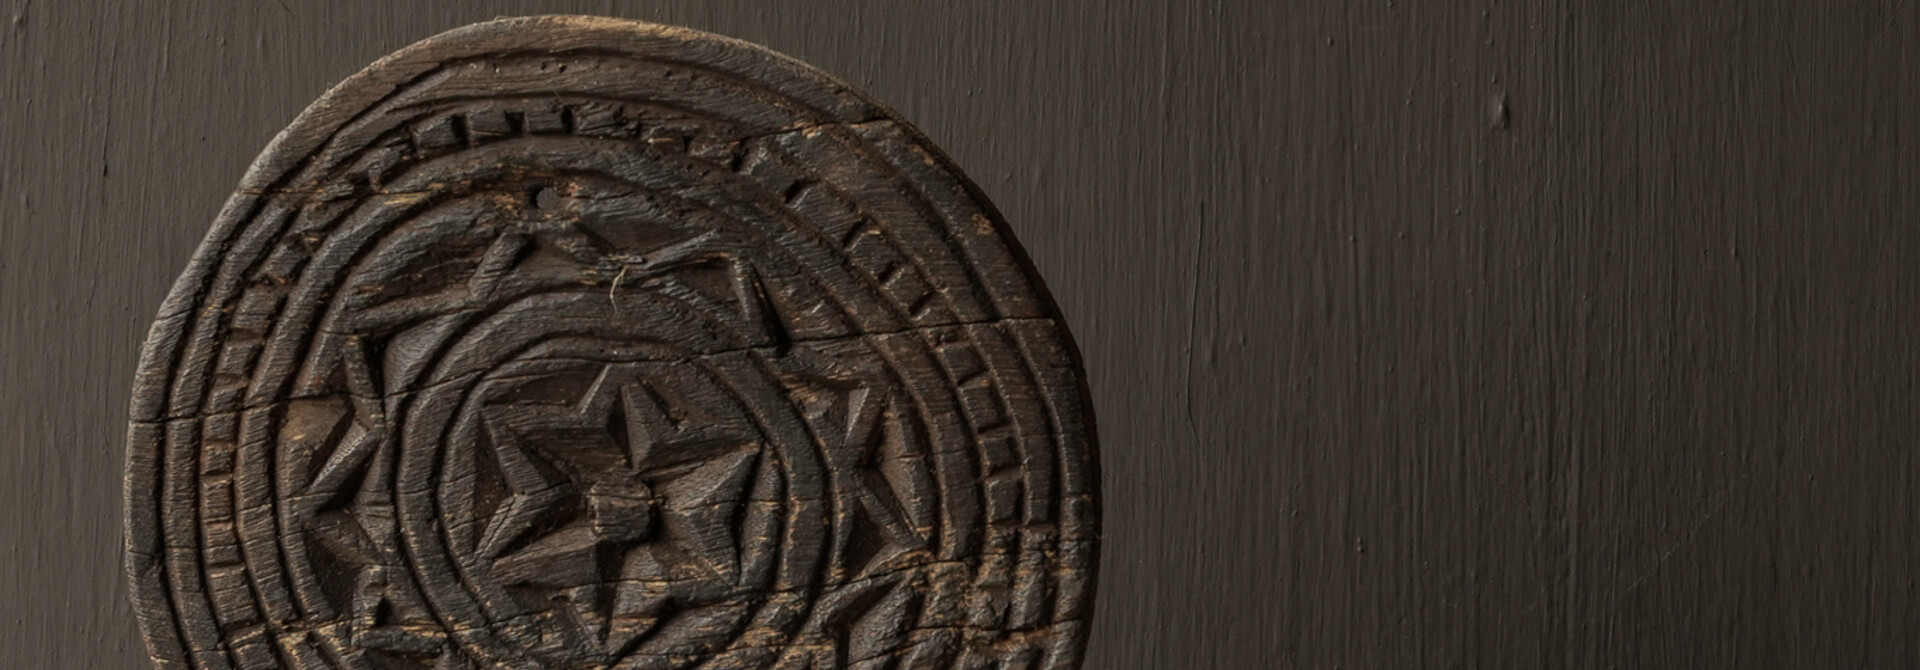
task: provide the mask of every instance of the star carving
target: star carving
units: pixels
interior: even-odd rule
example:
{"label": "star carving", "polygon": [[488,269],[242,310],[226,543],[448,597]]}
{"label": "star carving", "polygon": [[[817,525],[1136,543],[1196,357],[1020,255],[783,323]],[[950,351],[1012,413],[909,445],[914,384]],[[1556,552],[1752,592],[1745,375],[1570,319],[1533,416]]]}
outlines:
{"label": "star carving", "polygon": [[654,627],[665,613],[692,600],[723,596],[739,578],[739,541],[732,520],[748,497],[763,451],[757,435],[735,422],[704,415],[715,410],[673,401],[640,379],[632,364],[607,365],[577,402],[567,405],[532,402],[486,404],[479,412],[506,494],[482,525],[475,553],[502,585],[551,591],[611,654]]}

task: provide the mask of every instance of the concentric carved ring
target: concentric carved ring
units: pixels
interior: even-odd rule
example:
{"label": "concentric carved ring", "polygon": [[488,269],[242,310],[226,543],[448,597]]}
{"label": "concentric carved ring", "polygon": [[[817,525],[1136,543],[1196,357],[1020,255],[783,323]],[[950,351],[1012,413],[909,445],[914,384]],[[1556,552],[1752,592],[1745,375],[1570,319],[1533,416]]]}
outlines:
{"label": "concentric carved ring", "polygon": [[275,140],[246,176],[153,324],[135,390],[127,483],[128,568],[150,651],[160,668],[236,669],[701,668],[1077,668],[1090,612],[1098,521],[1093,431],[1080,371],[1065,328],[996,213],[955,167],[914,130],[840,81],[749,44],[679,29],[607,19],[546,17],[497,21],[455,30],[399,51],[329,91]]}

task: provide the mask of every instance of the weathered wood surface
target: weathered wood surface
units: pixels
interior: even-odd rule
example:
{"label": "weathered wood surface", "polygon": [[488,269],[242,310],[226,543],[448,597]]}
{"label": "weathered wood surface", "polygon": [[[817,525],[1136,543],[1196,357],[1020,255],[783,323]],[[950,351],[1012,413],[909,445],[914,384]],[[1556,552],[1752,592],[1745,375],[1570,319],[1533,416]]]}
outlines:
{"label": "weathered wood surface", "polygon": [[147,668],[119,567],[121,477],[128,385],[145,327],[239,174],[310,101],[372,60],[439,31],[498,16],[556,12],[622,15],[738,36],[819,65],[894,106],[979,181],[1014,226],[1081,346],[1100,423],[1104,531],[1099,594],[1084,667],[1111,670],[1294,668],[1920,668],[1919,617],[1909,567],[1920,563],[1913,341],[1920,341],[1920,237],[1912,233],[1920,128],[1920,6],[1911,3],[1238,0],[1096,2],[824,0],[126,2],[122,0],[0,0],[0,337],[0,667],[39,670]]}
{"label": "weathered wood surface", "polygon": [[147,342],[134,391],[127,482],[128,567],[138,614],[159,667],[256,670],[276,668],[1077,668],[1087,634],[1099,526],[1091,417],[1072,343],[997,212],[920,133],[845,84],[757,46],[685,29],[608,18],[556,16],[491,21],[437,35],[387,57],[328,92],[278,136],[249,171],[166,302]]}

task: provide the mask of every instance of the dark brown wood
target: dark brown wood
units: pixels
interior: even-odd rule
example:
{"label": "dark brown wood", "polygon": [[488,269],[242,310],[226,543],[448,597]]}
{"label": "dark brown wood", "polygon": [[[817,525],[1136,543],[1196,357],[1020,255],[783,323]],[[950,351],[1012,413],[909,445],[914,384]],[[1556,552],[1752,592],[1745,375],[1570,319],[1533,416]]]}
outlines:
{"label": "dark brown wood", "polygon": [[581,16],[496,20],[445,33],[394,53],[328,92],[279,136],[248,172],[165,304],[149,337],[134,390],[127,481],[128,570],[150,653],[161,668],[1048,668],[1077,668],[1087,638],[1099,521],[1092,421],[1076,353],[1055,309],[995,210],[920,133],[842,82],[748,43],[652,24]]}

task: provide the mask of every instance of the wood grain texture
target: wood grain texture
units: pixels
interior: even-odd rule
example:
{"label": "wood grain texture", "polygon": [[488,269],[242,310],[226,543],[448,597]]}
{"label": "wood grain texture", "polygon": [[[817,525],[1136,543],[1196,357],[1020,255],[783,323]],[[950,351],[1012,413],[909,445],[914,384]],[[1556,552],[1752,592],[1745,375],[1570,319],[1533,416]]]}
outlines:
{"label": "wood grain texture", "polygon": [[260,154],[159,310],[134,382],[127,462],[127,572],[149,650],[159,669],[401,668],[1003,668],[1074,670],[1082,659],[1097,556],[1098,474],[1082,372],[1056,310],[989,201],[915,130],[841,80],[749,43],[676,27],[603,17],[552,15],[481,22],[433,36],[380,59],[320,97]]}
{"label": "wood grain texture", "polygon": [[8,0],[0,14],[0,266],[0,495],[16,503],[0,508],[0,666],[27,668],[136,668],[145,662],[118,572],[118,487],[127,385],[150,311],[254,153],[320,91],[373,58],[443,29],[500,15],[560,12],[617,15],[697,27],[758,42],[831,70],[896,107],[993,195],[1054,292],[1085,356],[1102,435],[1106,534],[1087,668],[1446,667],[1521,668],[1909,667],[1919,664],[1913,438],[1920,237],[1914,230],[1920,20],[1911,4],[1371,2],[1032,3],[478,2],[458,7],[373,2],[137,3]]}

